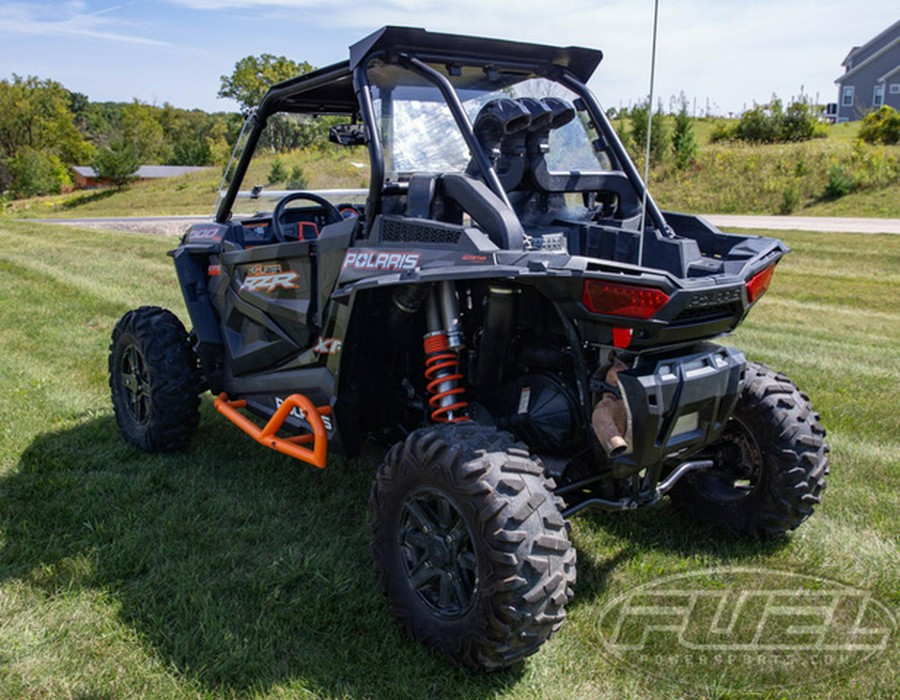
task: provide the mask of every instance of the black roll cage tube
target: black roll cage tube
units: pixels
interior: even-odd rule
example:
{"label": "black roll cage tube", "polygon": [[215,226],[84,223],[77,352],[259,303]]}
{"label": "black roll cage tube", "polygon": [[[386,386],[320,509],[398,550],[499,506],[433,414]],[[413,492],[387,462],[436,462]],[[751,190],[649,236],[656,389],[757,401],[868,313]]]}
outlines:
{"label": "black roll cage tube", "polygon": [[361,63],[353,71],[353,82],[354,88],[360,108],[361,117],[368,133],[370,166],[370,173],[369,192],[366,203],[365,212],[365,225],[368,230],[377,213],[380,206],[380,197],[384,180],[384,157],[380,133],[374,111],[374,107],[366,73],[367,69],[366,64]]}

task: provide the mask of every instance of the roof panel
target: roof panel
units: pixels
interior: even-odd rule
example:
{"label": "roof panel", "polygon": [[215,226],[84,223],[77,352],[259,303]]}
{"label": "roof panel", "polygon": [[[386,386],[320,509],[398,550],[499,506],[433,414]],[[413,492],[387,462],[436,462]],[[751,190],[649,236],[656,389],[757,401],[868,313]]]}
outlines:
{"label": "roof panel", "polygon": [[379,51],[395,51],[415,54],[429,61],[442,59],[448,62],[462,62],[508,64],[553,64],[566,67],[584,83],[588,80],[602,59],[602,51],[579,47],[561,47],[451,34],[435,33],[419,28],[388,26],[377,31],[350,47],[350,65],[354,68],[368,56]]}
{"label": "roof panel", "polygon": [[[383,51],[398,51],[413,54],[427,62],[478,66],[489,65],[532,71],[550,64],[565,67],[584,83],[588,80],[602,59],[600,50],[577,47],[558,47],[468,36],[429,32],[423,29],[390,26],[382,28],[350,47],[350,60],[332,65],[274,85],[266,95],[259,110],[262,116],[282,110],[297,112],[351,114],[358,109],[352,82],[352,70],[369,56]],[[474,89],[483,75],[473,77],[472,71],[463,70],[462,76],[450,79],[456,87]]]}

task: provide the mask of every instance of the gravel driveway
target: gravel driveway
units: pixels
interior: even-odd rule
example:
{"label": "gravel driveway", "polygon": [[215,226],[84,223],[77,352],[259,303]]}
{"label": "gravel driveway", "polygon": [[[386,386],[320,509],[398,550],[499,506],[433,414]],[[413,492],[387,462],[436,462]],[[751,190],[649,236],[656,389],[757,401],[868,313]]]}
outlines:
{"label": "gravel driveway", "polygon": [[180,237],[191,224],[212,220],[207,216],[158,216],[156,217],[139,217],[67,219],[43,219],[31,220],[43,223],[61,224],[76,226],[83,228],[92,228],[107,229],[128,232],[148,233],[176,237]]}

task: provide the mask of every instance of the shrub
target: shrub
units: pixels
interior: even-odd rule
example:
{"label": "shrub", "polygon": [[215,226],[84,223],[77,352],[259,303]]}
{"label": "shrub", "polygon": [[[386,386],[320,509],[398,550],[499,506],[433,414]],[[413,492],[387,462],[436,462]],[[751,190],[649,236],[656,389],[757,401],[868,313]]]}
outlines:
{"label": "shrub", "polygon": [[628,111],[623,109],[618,112],[616,122],[614,126],[616,132],[623,146],[629,153],[633,155],[635,151],[633,140],[628,127]]}
{"label": "shrub", "polygon": [[852,174],[855,180],[854,189],[888,186],[900,181],[900,164],[894,156],[889,154],[882,148],[874,148],[866,147],[862,141],[856,141],[850,160],[853,169]]}
{"label": "shrub", "polygon": [[201,137],[194,138],[186,138],[179,141],[174,145],[171,157],[167,159],[167,164],[172,165],[197,166],[207,166],[213,164],[213,158],[209,142],[209,140]]}
{"label": "shrub", "polygon": [[7,163],[11,178],[10,189],[18,197],[23,198],[53,194],[58,194],[64,186],[68,186],[72,184],[68,170],[58,156],[47,154],[28,147],[19,150],[15,157],[11,158]]}
{"label": "shrub", "polygon": [[782,195],[782,199],[778,209],[779,215],[787,215],[792,213],[800,206],[801,198],[799,184],[795,181],[791,181],[784,190]]}
{"label": "shrub", "polygon": [[0,160],[0,196],[2,196],[11,186],[13,179],[12,173],[7,162]]}
{"label": "shrub", "polygon": [[719,120],[714,123],[709,139],[711,143],[717,143],[725,141],[730,141],[735,139],[735,125],[723,120]]}
{"label": "shrub", "polygon": [[282,183],[288,179],[289,175],[285,165],[280,158],[276,158],[272,165],[268,176],[269,184]]}
{"label": "shrub", "polygon": [[[670,142],[670,135],[665,121],[665,117],[659,109],[652,114],[650,140],[650,156],[651,162],[660,162],[664,158]],[[633,108],[630,113],[631,136],[641,158],[646,154],[647,143],[648,117],[650,107],[647,103]]]}
{"label": "shrub", "polygon": [[818,121],[815,106],[804,101],[793,102],[785,112],[782,101],[774,95],[772,101],[765,105],[757,105],[745,112],[736,123],[717,122],[710,137],[711,142],[738,140],[746,142],[768,144],[775,143],[798,142],[827,136],[826,127]]}
{"label": "shrub", "polygon": [[682,95],[681,108],[675,117],[675,121],[672,145],[675,157],[675,167],[680,170],[685,169],[694,163],[698,148],[697,140],[694,134],[692,121],[688,114],[687,102]]}
{"label": "shrub", "polygon": [[815,138],[827,138],[827,130],[824,124],[819,121],[815,106],[807,102],[799,101],[791,104],[782,117],[779,132],[779,140],[783,142],[794,142],[805,141]]}
{"label": "shrub", "polygon": [[847,166],[839,163],[834,165],[828,170],[827,179],[824,195],[826,199],[837,199],[850,193],[854,187],[855,179]]}
{"label": "shrub", "polygon": [[308,189],[309,183],[303,168],[301,165],[294,165],[286,182],[286,188],[293,190],[301,190]]}
{"label": "shrub", "polygon": [[860,128],[859,137],[870,144],[895,144],[900,142],[900,113],[892,107],[885,105],[877,110],[866,115]]}
{"label": "shrub", "polygon": [[771,105],[757,106],[743,114],[734,130],[735,138],[744,141],[755,143],[774,143],[778,141],[779,128],[782,117],[780,101],[774,100]]}

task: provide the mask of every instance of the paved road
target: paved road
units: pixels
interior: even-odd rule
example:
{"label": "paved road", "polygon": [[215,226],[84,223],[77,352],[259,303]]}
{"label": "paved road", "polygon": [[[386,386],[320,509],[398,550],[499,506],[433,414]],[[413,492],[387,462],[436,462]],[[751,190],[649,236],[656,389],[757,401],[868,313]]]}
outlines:
{"label": "paved road", "polygon": [[[900,234],[900,219],[773,216],[714,215],[704,215],[705,219],[717,227],[729,229],[800,230],[804,231],[827,232],[863,233],[867,234],[884,233]],[[42,219],[33,221],[130,231],[137,231],[173,235],[180,235],[192,223],[209,220],[208,216],[191,216],[115,217],[105,218],[65,219]]]}
{"label": "paved road", "polygon": [[797,230],[819,232],[865,233],[869,234],[880,233],[900,234],[900,219],[853,218],[839,217],[759,216],[727,215],[704,215],[703,218],[719,228],[765,229],[770,230]]}

